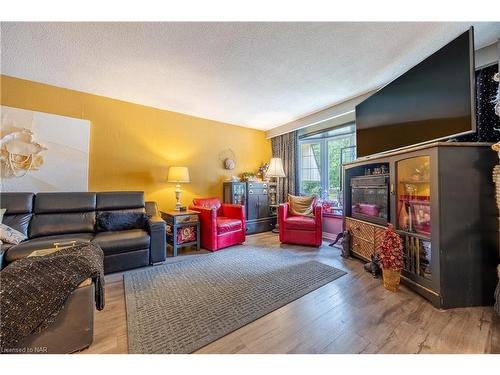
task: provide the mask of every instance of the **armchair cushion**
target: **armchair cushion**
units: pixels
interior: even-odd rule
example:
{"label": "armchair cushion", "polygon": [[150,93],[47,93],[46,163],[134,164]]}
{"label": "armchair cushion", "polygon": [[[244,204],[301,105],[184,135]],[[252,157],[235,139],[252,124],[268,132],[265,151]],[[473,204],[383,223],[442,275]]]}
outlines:
{"label": "armchair cushion", "polygon": [[285,224],[286,228],[290,229],[307,230],[315,230],[316,226],[315,219],[311,217],[307,216],[290,216],[285,219]]}
{"label": "armchair cushion", "polygon": [[288,193],[289,210],[292,215],[314,216],[313,212],[316,200],[316,196],[295,196]]}
{"label": "armchair cushion", "polygon": [[225,217],[217,217],[216,221],[217,223],[217,232],[218,234],[222,234],[239,230],[241,230],[243,226],[242,220]]}

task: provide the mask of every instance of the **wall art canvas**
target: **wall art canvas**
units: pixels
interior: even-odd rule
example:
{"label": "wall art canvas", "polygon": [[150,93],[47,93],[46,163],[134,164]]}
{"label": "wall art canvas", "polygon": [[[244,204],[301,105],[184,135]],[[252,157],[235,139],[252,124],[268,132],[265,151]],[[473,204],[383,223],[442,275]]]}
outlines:
{"label": "wall art canvas", "polygon": [[1,191],[10,192],[14,191],[23,192],[80,191],[88,191],[88,176],[90,125],[91,121],[4,106],[0,106],[1,117],[0,128],[0,166],[1,180],[0,185]]}

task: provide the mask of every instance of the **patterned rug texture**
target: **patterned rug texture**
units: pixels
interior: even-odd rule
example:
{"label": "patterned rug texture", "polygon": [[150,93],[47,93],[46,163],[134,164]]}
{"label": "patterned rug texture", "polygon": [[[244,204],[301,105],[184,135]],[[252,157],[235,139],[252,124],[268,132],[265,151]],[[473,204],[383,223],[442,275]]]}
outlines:
{"label": "patterned rug texture", "polygon": [[125,274],[124,279],[127,314],[129,353],[190,353],[330,282],[344,275],[345,272],[319,262],[308,260],[280,249],[269,249],[242,245],[210,254],[177,257],[175,261],[163,265],[151,267]]}

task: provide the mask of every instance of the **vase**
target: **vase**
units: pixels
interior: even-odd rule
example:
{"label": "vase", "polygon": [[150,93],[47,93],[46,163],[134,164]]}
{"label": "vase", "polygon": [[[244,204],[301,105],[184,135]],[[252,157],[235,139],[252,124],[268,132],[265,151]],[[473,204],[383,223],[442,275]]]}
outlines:
{"label": "vase", "polygon": [[400,280],[400,271],[396,271],[389,269],[383,269],[383,279],[384,287],[388,290],[389,290],[393,292],[397,292],[399,288]]}
{"label": "vase", "polygon": [[409,222],[410,218],[408,213],[406,209],[406,205],[405,202],[401,202],[401,206],[398,220],[399,228],[403,230],[408,230],[409,228]]}

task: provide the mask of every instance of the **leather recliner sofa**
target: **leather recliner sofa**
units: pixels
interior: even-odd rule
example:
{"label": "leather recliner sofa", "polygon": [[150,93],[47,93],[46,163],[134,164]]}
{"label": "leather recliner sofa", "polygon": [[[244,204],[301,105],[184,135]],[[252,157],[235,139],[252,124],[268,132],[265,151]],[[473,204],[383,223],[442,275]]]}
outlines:
{"label": "leather recliner sofa", "polygon": [[[104,266],[105,274],[162,262],[166,259],[165,223],[159,216],[154,202],[145,202],[143,192],[127,192],[80,192],[30,193],[5,192],[0,194],[0,206],[7,209],[2,222],[26,235],[28,239],[16,245],[2,244],[0,263],[2,267],[27,255],[36,250],[54,247],[54,243],[66,243],[72,241],[93,241],[100,245],[104,253]],[[111,212],[144,212],[147,216],[147,224],[145,228],[116,231],[96,231],[96,213]]]}

